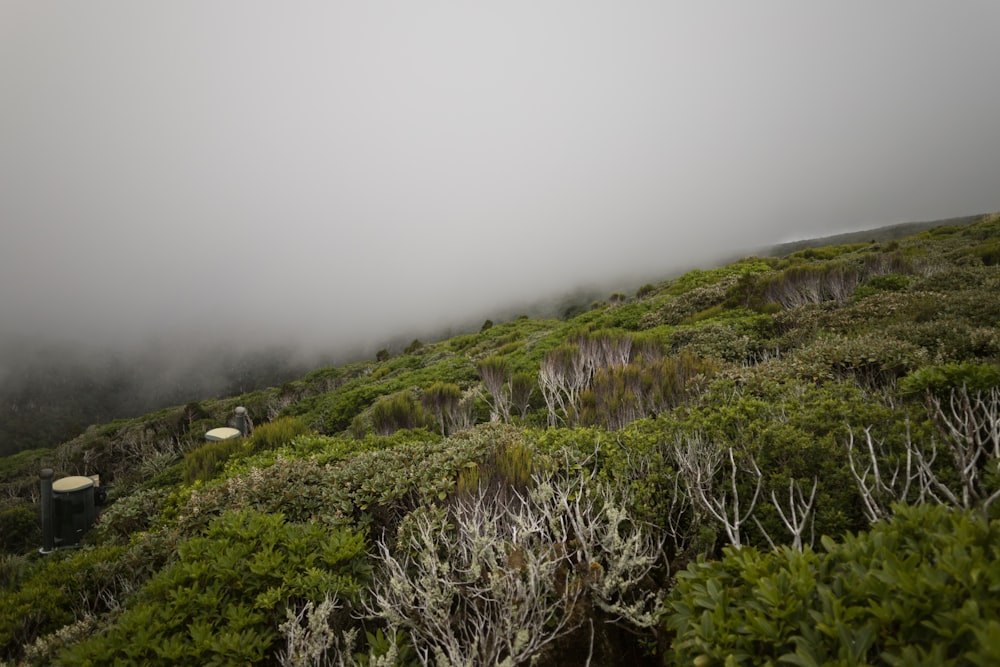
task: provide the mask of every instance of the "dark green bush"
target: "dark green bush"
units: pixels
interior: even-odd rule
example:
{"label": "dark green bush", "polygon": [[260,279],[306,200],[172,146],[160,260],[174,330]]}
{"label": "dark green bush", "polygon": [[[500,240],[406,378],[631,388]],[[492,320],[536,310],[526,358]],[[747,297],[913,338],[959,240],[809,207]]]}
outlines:
{"label": "dark green bush", "polygon": [[[233,470],[226,483],[195,490],[180,514],[177,527],[185,534],[194,534],[215,517],[234,507],[248,507],[263,512],[282,512],[290,521],[322,523],[328,525],[366,525],[374,521],[388,526],[418,504],[444,499],[454,487],[458,473],[467,463],[477,460],[519,431],[494,424],[486,424],[444,439],[426,431],[402,431],[388,437],[368,436],[359,442],[347,437],[332,440],[331,446],[339,450],[326,461],[319,455],[308,459],[279,457],[272,464],[243,471]],[[409,439],[420,433],[426,440],[414,442]]]}
{"label": "dark green bush", "polygon": [[885,329],[886,336],[923,347],[936,362],[968,362],[987,359],[1000,358],[1000,329],[993,327],[973,326],[963,319],[943,317],[922,322],[904,322],[893,325]]}
{"label": "dark green bush", "polygon": [[873,276],[866,281],[866,285],[880,291],[900,291],[906,288],[912,280],[911,276],[897,273]]}
{"label": "dark green bush", "polygon": [[892,384],[896,380],[925,363],[928,359],[927,351],[916,346],[878,334],[865,334],[857,337],[837,336],[824,336],[780,362],[791,376],[815,381],[836,380],[852,380],[867,388],[875,388]]}
{"label": "dark green bush", "polygon": [[678,328],[670,337],[670,349],[700,356],[739,362],[747,360],[756,347],[749,336],[740,332],[736,327],[727,323],[713,323],[700,326]]}
{"label": "dark green bush", "polygon": [[679,573],[669,600],[668,628],[674,633],[669,656],[673,664],[776,664],[780,662],[799,665],[856,664],[999,664],[1000,642],[994,632],[1000,624],[1000,522],[987,523],[970,515],[934,505],[901,508],[891,521],[874,526],[869,532],[845,536],[841,542],[823,538],[824,553],[786,549],[764,553],[752,548],[727,549],[721,561],[698,561]]}
{"label": "dark green bush", "polygon": [[644,298],[653,294],[656,290],[655,286],[651,284],[645,284],[639,288],[636,293],[636,298],[640,299]]}
{"label": "dark green bush", "polygon": [[0,551],[19,553],[41,545],[41,535],[39,517],[36,511],[27,505],[18,505],[13,507],[0,511]]}
{"label": "dark green bush", "polygon": [[978,246],[973,250],[974,254],[978,256],[982,263],[987,266],[995,266],[1000,264],[1000,241],[994,241],[985,243]]}
{"label": "dark green bush", "polygon": [[632,329],[647,329],[663,325],[675,325],[694,315],[707,309],[724,303],[740,279],[734,275],[729,275],[709,284],[695,287],[664,303],[658,310],[649,312],[642,316],[641,321]]}
{"label": "dark green bush", "polygon": [[894,274],[879,275],[873,276],[867,279],[863,284],[856,288],[853,295],[855,299],[862,299],[879,292],[893,292],[905,290],[912,281],[912,277],[904,274],[892,273]]}

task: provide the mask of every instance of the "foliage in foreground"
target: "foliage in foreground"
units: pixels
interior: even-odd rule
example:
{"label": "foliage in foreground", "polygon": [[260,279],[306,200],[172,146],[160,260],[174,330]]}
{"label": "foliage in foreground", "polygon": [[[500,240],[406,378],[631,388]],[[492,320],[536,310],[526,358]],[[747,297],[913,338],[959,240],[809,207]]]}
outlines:
{"label": "foliage in foreground", "polygon": [[891,520],[876,525],[866,533],[845,536],[840,543],[824,537],[824,551],[781,549],[764,553],[753,548],[727,548],[721,561],[700,560],[679,573],[668,603],[672,611],[666,623],[673,633],[671,664],[792,664],[806,666],[829,664],[885,664],[889,665],[944,664],[1000,665],[1000,521],[986,522],[972,513],[930,504],[914,507],[899,507]]}
{"label": "foliage in foreground", "polygon": [[[519,318],[438,343],[414,341],[405,353],[318,371],[277,388],[175,408],[96,427],[58,448],[0,459],[0,659],[29,665],[181,662],[201,664],[365,665],[498,663],[547,665],[778,662],[801,664],[997,662],[995,526],[1000,502],[1000,266],[995,261],[1000,216],[976,224],[888,244],[860,243],[742,262],[643,287],[633,300],[620,293],[551,321]],[[79,551],[37,556],[37,470],[52,466],[58,475],[100,473],[112,500]],[[204,444],[203,433],[230,417],[238,404],[259,422],[249,439]],[[655,559],[621,550],[638,536],[653,536]],[[581,479],[544,500],[545,483]],[[657,614],[678,578],[670,608]],[[911,508],[906,504],[939,503],[949,508]]]}
{"label": "foliage in foreground", "polygon": [[315,524],[289,524],[281,514],[263,514],[249,510],[228,513],[213,522],[204,534],[179,545],[177,561],[152,579],[135,604],[129,607],[107,631],[67,650],[59,659],[65,665],[117,664],[173,665],[178,664],[223,665],[258,663],[274,655],[278,639],[276,628],[286,606],[297,600],[321,599],[327,594],[355,600],[368,573],[363,536],[346,529],[331,530]]}
{"label": "foliage in foreground", "polygon": [[659,561],[659,541],[636,526],[608,489],[585,477],[569,479],[535,477],[533,488],[523,494],[506,486],[480,486],[474,494],[458,496],[448,508],[414,512],[401,528],[395,549],[383,539],[377,543],[381,571],[367,607],[372,617],[407,631],[423,664],[514,666],[537,660],[552,644],[589,622],[597,609],[607,617],[642,628],[653,627],[659,612],[659,595],[646,579]]}

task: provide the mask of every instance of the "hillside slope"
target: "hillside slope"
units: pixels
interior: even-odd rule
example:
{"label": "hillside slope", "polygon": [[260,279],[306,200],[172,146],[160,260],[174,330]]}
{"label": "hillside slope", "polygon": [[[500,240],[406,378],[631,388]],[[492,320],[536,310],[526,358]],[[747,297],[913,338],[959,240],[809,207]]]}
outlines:
{"label": "hillside slope", "polygon": [[[995,500],[1000,493],[1000,240],[1000,214],[959,225],[940,226],[898,240],[809,248],[779,257],[752,257],[610,297],[567,319],[519,318],[437,342],[414,341],[400,354],[313,371],[296,381],[230,398],[199,401],[93,427],[67,443],[1,459],[0,657],[29,664],[529,664],[673,664],[776,661],[817,664],[835,660],[893,664],[958,660],[985,665],[1000,657],[1000,559]],[[100,473],[110,501],[79,549],[38,556],[38,470],[48,466],[59,476]],[[255,428],[246,439],[204,442],[205,431],[232,422],[235,407],[246,406]]]}

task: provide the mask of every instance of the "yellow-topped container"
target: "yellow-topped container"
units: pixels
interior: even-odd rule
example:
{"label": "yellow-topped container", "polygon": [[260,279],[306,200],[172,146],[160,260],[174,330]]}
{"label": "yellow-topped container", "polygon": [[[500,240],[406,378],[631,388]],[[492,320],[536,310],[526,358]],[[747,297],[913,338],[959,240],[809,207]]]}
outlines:
{"label": "yellow-topped container", "polygon": [[96,517],[94,488],[95,484],[92,478],[81,476],[71,476],[52,481],[55,546],[71,546],[79,543],[83,535],[94,523]]}

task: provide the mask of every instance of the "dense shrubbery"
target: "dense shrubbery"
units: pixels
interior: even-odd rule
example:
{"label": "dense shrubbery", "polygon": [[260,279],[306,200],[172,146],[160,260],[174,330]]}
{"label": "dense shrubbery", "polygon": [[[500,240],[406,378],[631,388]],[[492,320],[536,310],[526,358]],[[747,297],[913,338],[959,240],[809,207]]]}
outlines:
{"label": "dense shrubbery", "polygon": [[667,625],[674,634],[670,659],[673,664],[858,664],[955,664],[994,665],[1000,658],[1000,600],[995,593],[1000,587],[1000,525],[936,505],[901,509],[890,521],[877,525],[867,532],[823,541],[823,552],[783,549],[764,553],[753,549],[727,549],[721,560],[695,562],[677,575],[677,584],[670,596]]}
{"label": "dense shrubbery", "polygon": [[227,512],[209,525],[204,534],[182,543],[178,548],[178,560],[151,580],[135,604],[130,605],[112,625],[97,636],[66,650],[59,659],[63,665],[112,664],[116,662],[155,665],[198,664],[251,664],[273,657],[285,607],[331,594],[345,600],[356,600],[368,572],[363,537],[346,529],[330,529],[319,525],[288,523],[280,513],[264,514],[252,511]]}
{"label": "dense shrubbery", "polygon": [[34,545],[38,544],[41,532],[39,526],[39,520],[35,509],[28,505],[18,505],[4,510],[0,512],[0,552],[20,553]]}
{"label": "dense shrubbery", "polygon": [[900,382],[900,388],[904,395],[915,396],[922,396],[928,393],[940,399],[947,400],[955,390],[965,389],[970,392],[987,392],[992,389],[1000,387],[1000,365],[989,365],[970,363],[949,363],[951,364],[925,366],[914,371]]}
{"label": "dense shrubbery", "polygon": [[[415,341],[402,353],[315,372],[277,388],[223,400],[208,400],[98,427],[54,450],[0,460],[0,652],[0,658],[28,664],[138,662],[321,664],[414,664],[479,637],[495,643],[489,660],[546,665],[702,663],[996,663],[1000,630],[995,518],[1000,511],[1000,435],[991,427],[1000,408],[1000,274],[991,258],[1000,225],[995,221],[894,242],[806,250],[785,258],[750,259],[641,288],[635,300],[618,293],[561,321],[517,318],[439,343]],[[58,476],[101,471],[112,500],[80,551],[35,557],[37,470],[53,466]],[[613,550],[637,535],[654,536],[657,549],[615,599],[600,591],[612,582]],[[501,628],[529,608],[516,600],[499,619],[476,627],[517,586],[528,587],[542,614],[534,635]],[[228,419],[239,403],[259,422],[249,438],[204,444],[203,431]],[[641,634],[641,642],[607,622],[618,620]],[[678,579],[668,608],[656,606],[674,583]],[[447,620],[445,631],[427,628],[434,618]],[[617,527],[593,539],[600,522]],[[911,509],[895,500],[935,504]],[[363,554],[365,538],[380,558]]]}
{"label": "dense shrubbery", "polygon": [[227,440],[208,442],[186,453],[184,457],[184,480],[187,484],[197,480],[206,481],[215,476],[221,469],[230,456],[242,449],[243,445],[242,441],[236,438],[232,438]]}

